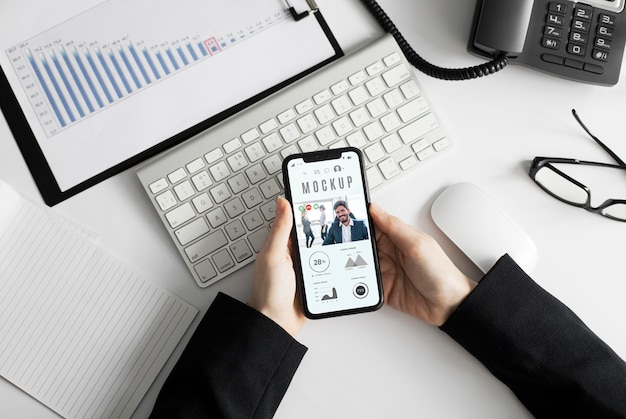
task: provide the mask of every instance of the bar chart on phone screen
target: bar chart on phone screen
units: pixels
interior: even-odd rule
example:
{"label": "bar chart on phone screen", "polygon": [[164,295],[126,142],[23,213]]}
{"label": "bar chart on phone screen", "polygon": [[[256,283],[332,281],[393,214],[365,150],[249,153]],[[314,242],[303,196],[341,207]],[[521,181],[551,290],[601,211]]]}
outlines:
{"label": "bar chart on phone screen", "polygon": [[50,138],[100,112],[104,112],[130,96],[140,94],[153,86],[177,75],[196,65],[240,44],[289,17],[280,0],[259,0],[245,3],[245,7],[233,7],[232,0],[179,0],[175,2],[160,0],[108,0],[6,50],[7,55],[46,136]]}

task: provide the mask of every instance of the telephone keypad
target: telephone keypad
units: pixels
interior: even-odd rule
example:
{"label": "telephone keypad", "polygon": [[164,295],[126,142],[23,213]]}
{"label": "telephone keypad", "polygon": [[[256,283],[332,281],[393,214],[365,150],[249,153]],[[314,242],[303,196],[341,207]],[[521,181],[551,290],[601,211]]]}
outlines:
{"label": "telephone keypad", "polygon": [[[610,56],[615,28],[616,16],[588,5],[576,3],[554,1],[549,3],[541,43],[543,48],[554,51],[553,53],[545,53],[541,56],[543,61],[598,74],[604,74],[604,65],[610,60]],[[562,51],[562,55],[557,55],[558,51]]]}

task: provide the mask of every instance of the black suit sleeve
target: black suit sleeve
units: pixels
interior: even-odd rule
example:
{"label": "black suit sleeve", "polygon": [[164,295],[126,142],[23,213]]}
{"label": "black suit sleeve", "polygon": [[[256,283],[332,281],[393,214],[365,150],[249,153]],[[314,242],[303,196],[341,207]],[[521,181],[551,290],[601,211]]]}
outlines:
{"label": "black suit sleeve", "polygon": [[602,341],[570,310],[558,300],[541,288],[518,267],[510,257],[503,256],[450,318],[441,328],[479,360],[499,379],[509,386],[526,407],[537,417],[550,417],[626,418],[626,363]]}
{"label": "black suit sleeve", "polygon": [[161,390],[152,412],[151,418],[272,418],[306,351],[304,347],[273,321],[252,308],[220,292],[213,302]]}

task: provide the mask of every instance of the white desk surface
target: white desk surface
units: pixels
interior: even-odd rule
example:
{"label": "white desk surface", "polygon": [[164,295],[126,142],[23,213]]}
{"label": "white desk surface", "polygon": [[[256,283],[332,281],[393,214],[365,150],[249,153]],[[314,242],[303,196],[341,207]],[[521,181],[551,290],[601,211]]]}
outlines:
{"label": "white desk surface", "polygon": [[[622,357],[626,359],[626,335],[624,330],[626,283],[623,239],[626,225],[558,202],[539,189],[527,175],[528,162],[535,156],[571,157],[610,162],[610,157],[582,132],[569,112],[574,106],[594,133],[626,159],[626,145],[622,123],[626,108],[626,73],[618,85],[610,88],[571,82],[517,66],[511,66],[499,74],[473,81],[446,82],[419,75],[422,84],[456,145],[450,154],[373,194],[373,199],[411,224],[435,236],[459,267],[477,280],[480,276],[476,267],[435,227],[428,210],[437,193],[454,182],[469,181],[478,185],[502,205],[534,239],[540,256],[532,277],[570,307]],[[531,416],[512,393],[443,332],[385,306],[379,312],[307,323],[297,337],[309,349],[277,413],[276,418],[346,418],[403,417],[526,418]],[[252,265],[207,289],[197,288],[130,169],[54,207],[57,211],[101,233],[101,245],[204,312],[219,290],[246,301],[251,291]],[[453,67],[482,62],[465,51],[475,2],[450,0],[379,1],[419,54],[438,65]],[[316,0],[347,53],[382,33],[358,0]],[[0,177],[20,192],[42,201],[4,119],[0,120]],[[0,402],[5,417],[54,418],[56,414],[0,378]],[[159,390],[189,337],[188,333],[134,415],[138,418],[147,418]],[[616,191],[624,192],[625,181]]]}

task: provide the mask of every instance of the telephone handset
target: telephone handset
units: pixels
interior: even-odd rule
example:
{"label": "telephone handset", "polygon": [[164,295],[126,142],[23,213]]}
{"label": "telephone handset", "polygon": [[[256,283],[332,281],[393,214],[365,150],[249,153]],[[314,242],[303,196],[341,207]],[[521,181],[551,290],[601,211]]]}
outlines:
{"label": "telephone handset", "polygon": [[491,58],[489,62],[478,66],[460,69],[451,69],[434,66],[423,59],[408,45],[393,23],[374,0],[361,0],[383,28],[395,37],[407,58],[416,68],[434,77],[451,80],[459,80],[479,77],[499,71],[509,63],[519,64],[568,79],[595,84],[611,86],[618,82],[626,39],[626,19],[624,11],[625,0],[587,0],[583,2],[567,0],[477,0],[473,23],[467,50],[474,55]]}

